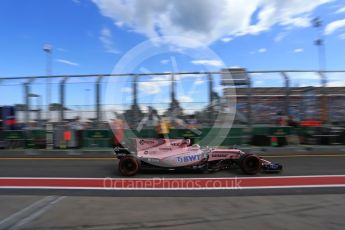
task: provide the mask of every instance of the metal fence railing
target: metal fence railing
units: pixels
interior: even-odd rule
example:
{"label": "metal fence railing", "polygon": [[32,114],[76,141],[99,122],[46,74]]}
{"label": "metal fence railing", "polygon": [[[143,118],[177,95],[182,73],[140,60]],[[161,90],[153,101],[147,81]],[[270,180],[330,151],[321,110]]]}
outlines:
{"label": "metal fence railing", "polygon": [[[185,121],[192,120],[202,126],[206,127],[215,123],[221,113],[230,113],[234,115],[234,124],[239,125],[274,124],[279,116],[291,116],[298,121],[307,120],[317,120],[328,123],[345,124],[345,71],[303,71],[291,70],[289,71],[244,71],[245,83],[236,84],[237,79],[233,79],[233,85],[222,85],[222,78],[230,72],[153,73],[85,75],[0,78],[0,104],[16,106],[18,123],[24,127],[37,127],[44,126],[45,122],[62,123],[79,117],[85,124],[93,126],[101,125],[114,118],[115,114],[124,117],[130,126],[136,126],[145,119],[154,123],[156,117],[169,116],[178,117]],[[47,102],[48,94],[46,90],[48,77],[50,86],[51,101]]]}

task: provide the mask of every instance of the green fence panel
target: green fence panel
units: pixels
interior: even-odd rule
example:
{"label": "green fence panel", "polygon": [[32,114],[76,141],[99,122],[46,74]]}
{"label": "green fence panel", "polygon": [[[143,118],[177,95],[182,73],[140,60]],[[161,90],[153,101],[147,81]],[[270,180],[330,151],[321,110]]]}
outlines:
{"label": "green fence panel", "polygon": [[300,127],[299,129],[299,133],[301,136],[310,135],[314,135],[319,133],[321,128],[322,127]]}
{"label": "green fence panel", "polygon": [[252,130],[252,135],[255,136],[253,135],[258,135],[269,136],[270,134],[270,128],[268,127],[253,127]]}
{"label": "green fence panel", "polygon": [[27,131],[26,132],[26,147],[29,148],[45,148],[46,146],[46,130],[29,130]]}
{"label": "green fence panel", "polygon": [[5,143],[5,148],[13,149],[20,148],[24,148],[25,146],[25,135],[24,131],[18,130],[12,130],[10,131],[5,131],[3,132],[3,136]]}
{"label": "green fence panel", "polygon": [[107,139],[111,138],[111,130],[85,130],[84,133],[85,137],[89,139]]}
{"label": "green fence panel", "polygon": [[242,137],[232,137],[230,138],[225,138],[221,145],[222,146],[227,147],[225,146],[241,145],[242,143]]}
{"label": "green fence panel", "polygon": [[157,137],[157,132],[153,129],[144,129],[139,131],[133,130],[135,135],[136,135],[141,138],[150,138]]}
{"label": "green fence panel", "polygon": [[86,147],[111,147],[113,142],[113,135],[111,130],[104,130],[99,129],[95,130],[85,130],[83,133],[83,146]]}
{"label": "green fence panel", "polygon": [[5,140],[9,140],[7,141],[14,140],[25,140],[25,135],[24,131],[18,130],[12,130],[10,131],[4,131],[3,135]]}
{"label": "green fence panel", "polygon": [[270,132],[270,136],[282,137],[286,137],[286,136],[291,134],[291,127],[271,127],[269,128]]}

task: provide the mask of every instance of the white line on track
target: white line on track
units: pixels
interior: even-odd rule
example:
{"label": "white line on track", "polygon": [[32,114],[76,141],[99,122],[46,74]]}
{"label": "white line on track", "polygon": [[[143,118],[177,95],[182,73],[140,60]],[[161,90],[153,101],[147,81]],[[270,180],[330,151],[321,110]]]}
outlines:
{"label": "white line on track", "polygon": [[11,215],[0,221],[0,229],[18,229],[19,227],[24,225],[30,222],[34,219],[41,215],[49,209],[53,205],[63,199],[65,197],[47,196],[43,198],[14,213]]}
{"label": "white line on track", "polygon": [[33,211],[31,214],[20,220],[15,224],[8,229],[10,230],[14,230],[19,228],[31,222],[35,219],[43,214],[50,209],[53,205],[57,203],[61,200],[65,198],[64,196],[60,197],[54,197],[48,202],[38,209]]}
{"label": "white line on track", "polygon": [[331,175],[310,175],[288,176],[267,176],[239,177],[214,177],[204,178],[206,177],[201,178],[195,177],[196,178],[181,177],[177,178],[167,177],[168,178],[163,177],[143,178],[114,178],[110,177],[90,178],[66,177],[0,177],[0,181],[2,179],[52,179],[73,180],[94,180],[103,179],[124,180],[158,180],[162,179],[167,180],[211,180],[216,179],[214,180],[221,179],[250,179],[265,178],[269,179],[274,178],[274,179],[281,178],[303,178],[324,177],[345,177],[345,174],[341,175],[341,174],[334,175],[330,174]]}
{"label": "white line on track", "polygon": [[239,187],[211,187],[189,188],[190,187],[173,188],[169,187],[165,188],[120,188],[112,187],[114,188],[92,187],[64,187],[58,186],[60,187],[48,186],[9,186],[1,187],[1,189],[36,189],[59,190],[94,190],[113,191],[111,190],[118,191],[156,191],[175,190],[173,191],[181,190],[185,191],[192,190],[237,190],[260,189],[282,189],[305,188],[338,188],[345,187],[345,184],[331,184],[329,185],[311,185],[277,186],[261,186]]}

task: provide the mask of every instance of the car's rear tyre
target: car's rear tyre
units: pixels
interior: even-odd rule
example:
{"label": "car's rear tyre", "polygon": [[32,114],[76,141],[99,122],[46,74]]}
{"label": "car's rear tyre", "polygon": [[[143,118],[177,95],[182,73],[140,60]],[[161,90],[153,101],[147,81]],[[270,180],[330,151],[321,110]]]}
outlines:
{"label": "car's rear tyre", "polygon": [[240,158],[239,165],[243,173],[250,175],[254,175],[260,172],[262,166],[261,161],[256,155],[250,154],[245,154]]}
{"label": "car's rear tyre", "polygon": [[139,171],[140,167],[140,162],[135,158],[131,156],[127,156],[122,158],[121,158],[118,165],[119,172],[124,176],[134,176]]}

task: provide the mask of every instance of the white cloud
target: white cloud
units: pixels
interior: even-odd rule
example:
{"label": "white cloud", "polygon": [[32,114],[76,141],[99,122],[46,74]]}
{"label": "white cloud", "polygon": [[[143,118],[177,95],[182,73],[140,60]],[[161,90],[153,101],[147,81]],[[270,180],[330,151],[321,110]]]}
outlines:
{"label": "white cloud", "polygon": [[344,87],[345,85],[345,80],[340,80],[336,81],[328,82],[327,85],[329,87]]}
{"label": "white cloud", "polygon": [[258,51],[258,53],[263,53],[267,52],[267,49],[265,48],[260,48]]}
{"label": "white cloud", "polygon": [[262,80],[255,80],[257,81],[253,81],[253,85],[255,86],[258,85],[262,86],[260,85],[264,85],[264,81]]}
{"label": "white cloud", "polygon": [[178,96],[177,100],[182,103],[189,103],[193,102],[193,99],[189,96],[183,95],[185,96]]}
{"label": "white cloud", "polygon": [[56,61],[61,63],[73,66],[79,66],[79,64],[78,63],[63,59],[57,59]]}
{"label": "white cloud", "polygon": [[302,48],[297,48],[292,51],[295,53],[300,53],[304,51]]}
{"label": "white cloud", "polygon": [[122,27],[124,26],[124,22],[120,21],[116,21],[118,22],[115,22],[115,25],[121,28]]}
{"label": "white cloud", "polygon": [[153,94],[157,94],[161,92],[160,88],[158,84],[153,84],[150,82],[140,82],[139,85],[139,90],[146,94],[153,95]]}
{"label": "white cloud", "polygon": [[308,17],[297,17],[295,18],[289,18],[282,22],[281,21],[281,25],[288,25],[296,27],[309,27],[310,25],[310,18]]}
{"label": "white cloud", "polygon": [[151,95],[157,94],[161,93],[161,89],[165,87],[167,87],[171,85],[170,75],[165,75],[167,76],[162,75],[164,76],[159,76],[153,77],[149,80],[141,82],[139,82],[139,90],[146,94]]}
{"label": "white cloud", "polygon": [[229,37],[225,37],[220,40],[225,43],[229,42],[233,40],[233,38]]}
{"label": "white cloud", "polygon": [[104,48],[105,48],[106,52],[116,54],[120,52],[115,48],[114,47],[112,34],[109,28],[104,27],[103,29],[102,27],[99,38],[102,43]]}
{"label": "white cloud", "polygon": [[[313,11],[319,6],[333,0],[244,0],[240,1],[236,0],[189,0],[185,1],[139,0],[126,1],[100,0],[93,0],[100,10],[101,14],[112,19],[114,23],[124,25],[130,30],[144,35],[150,38],[155,38],[160,37],[156,40],[183,47],[187,47],[194,48],[203,45],[208,45],[216,41],[221,39],[225,42],[234,37],[250,34],[257,34],[269,30],[272,26],[277,25],[290,28],[295,27],[305,27],[310,26],[310,18]],[[194,41],[186,43],[184,39],[178,39],[181,35]],[[252,25],[253,17],[257,22]]]}
{"label": "white cloud", "polygon": [[338,36],[340,38],[338,39],[345,40],[345,33],[341,34]]}
{"label": "white cloud", "polygon": [[256,73],[252,73],[249,75],[254,76],[262,76],[265,74],[260,72],[254,72]]}
{"label": "white cloud", "polygon": [[164,65],[165,65],[169,63],[171,61],[167,59],[164,59],[159,62]]}
{"label": "white cloud", "polygon": [[239,69],[243,67],[239,66],[234,65],[234,66],[227,67],[230,69]]}
{"label": "white cloud", "polygon": [[336,14],[345,13],[345,7],[343,7],[339,9],[335,12]]}
{"label": "white cloud", "polygon": [[319,81],[320,79],[320,75],[316,72],[308,72],[304,73],[296,73],[289,75],[292,82],[302,80],[306,80],[310,81],[314,80]]}
{"label": "white cloud", "polygon": [[283,40],[287,35],[287,33],[286,32],[282,32],[278,34],[277,34],[275,38],[274,39],[275,42],[279,42]]}
{"label": "white cloud", "polygon": [[195,85],[200,85],[206,82],[202,79],[201,78],[197,78],[194,82]]}
{"label": "white cloud", "polygon": [[207,75],[197,74],[185,74],[181,75],[175,75],[175,79],[178,80],[189,79],[187,78],[191,79],[189,78],[196,79],[201,79],[201,78],[206,76]]}
{"label": "white cloud", "polygon": [[345,74],[341,72],[334,72],[336,73],[328,74],[327,77],[327,86],[332,87],[344,87],[345,85]]}
{"label": "white cloud", "polygon": [[126,93],[132,93],[132,88],[128,87],[125,87],[121,89],[121,92]]}
{"label": "white cloud", "polygon": [[195,65],[207,65],[209,66],[220,67],[224,65],[220,60],[192,60],[191,63]]}
{"label": "white cloud", "polygon": [[345,19],[340,19],[342,20],[337,20],[332,22],[328,24],[327,25],[325,29],[325,35],[329,35],[336,31],[337,30],[343,28],[341,27],[345,27]]}

